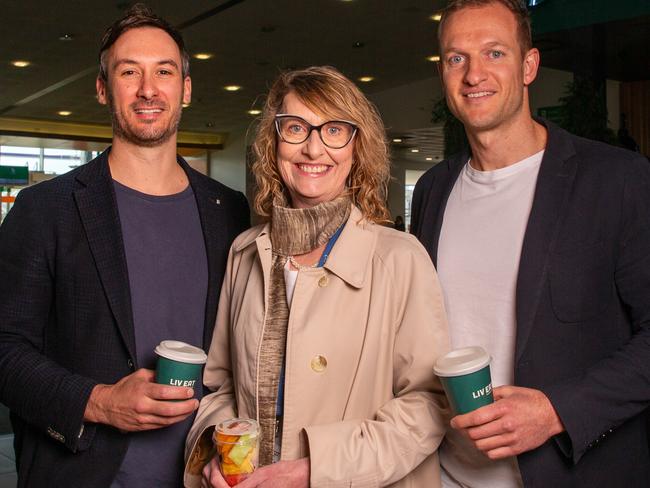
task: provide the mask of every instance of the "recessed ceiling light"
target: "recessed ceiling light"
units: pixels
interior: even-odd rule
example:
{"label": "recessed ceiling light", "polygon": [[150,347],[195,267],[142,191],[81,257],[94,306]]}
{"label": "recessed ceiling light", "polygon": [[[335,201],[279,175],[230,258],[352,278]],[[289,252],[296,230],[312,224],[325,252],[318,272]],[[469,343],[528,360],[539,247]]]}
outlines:
{"label": "recessed ceiling light", "polygon": [[426,157],[425,160],[427,161],[431,161],[434,159],[431,157]]}
{"label": "recessed ceiling light", "polygon": [[374,77],[370,76],[363,76],[359,78],[359,82],[360,81],[365,83],[370,82],[374,80]]}
{"label": "recessed ceiling light", "polygon": [[401,143],[402,141],[402,139],[400,138],[395,138],[391,141],[395,143]]}
{"label": "recessed ceiling light", "polygon": [[211,59],[214,55],[211,53],[196,53],[192,56],[196,59],[201,60],[206,60]]}
{"label": "recessed ceiling light", "polygon": [[252,110],[248,110],[247,113],[254,116],[259,115],[263,112],[262,111],[258,109],[250,109]]}
{"label": "recessed ceiling light", "polygon": [[426,58],[428,61],[435,62],[439,62],[440,60],[440,56],[438,55],[433,55]]}
{"label": "recessed ceiling light", "polygon": [[419,153],[419,149],[411,149],[411,152],[414,153]]}
{"label": "recessed ceiling light", "polygon": [[233,92],[238,91],[242,89],[242,87],[237,85],[226,85],[228,86],[224,86],[224,88],[226,91]]}
{"label": "recessed ceiling light", "polygon": [[438,22],[441,20],[442,14],[440,13],[435,13],[429,17],[431,21],[432,20]]}
{"label": "recessed ceiling light", "polygon": [[15,67],[22,68],[27,67],[31,65],[31,62],[24,60],[13,60],[15,61],[11,61],[11,65],[12,65]]}
{"label": "recessed ceiling light", "polygon": [[58,39],[61,41],[72,41],[74,40],[74,36],[71,34],[67,33],[60,35]]}
{"label": "recessed ceiling light", "polygon": [[69,111],[61,110],[63,111],[58,111],[57,114],[64,117],[70,116],[72,113],[73,112]]}

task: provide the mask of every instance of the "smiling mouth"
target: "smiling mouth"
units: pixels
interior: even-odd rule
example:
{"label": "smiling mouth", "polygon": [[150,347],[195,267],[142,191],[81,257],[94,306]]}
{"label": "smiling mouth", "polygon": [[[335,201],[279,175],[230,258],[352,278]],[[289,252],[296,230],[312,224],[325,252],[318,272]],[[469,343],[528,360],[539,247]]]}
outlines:
{"label": "smiling mouth", "polygon": [[480,92],[467,93],[464,97],[473,98],[480,98],[493,95],[496,92],[488,91],[482,91]]}
{"label": "smiling mouth", "polygon": [[326,173],[331,167],[331,166],[319,164],[313,164],[297,163],[296,165],[298,169],[306,173],[312,174],[316,175]]}
{"label": "smiling mouth", "polygon": [[153,114],[160,113],[164,110],[160,108],[150,108],[144,109],[135,109],[135,113],[138,114]]}

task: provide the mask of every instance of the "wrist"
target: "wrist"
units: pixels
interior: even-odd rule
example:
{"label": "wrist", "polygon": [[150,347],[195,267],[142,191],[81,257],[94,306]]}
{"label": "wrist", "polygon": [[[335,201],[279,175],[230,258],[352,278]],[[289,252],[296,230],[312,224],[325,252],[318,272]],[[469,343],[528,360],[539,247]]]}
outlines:
{"label": "wrist", "polygon": [[97,384],[92,390],[85,409],[83,418],[84,422],[101,423],[106,423],[105,407],[104,409],[106,395],[110,386],[102,384]]}
{"label": "wrist", "polygon": [[551,419],[550,426],[550,433],[551,437],[559,434],[565,431],[565,428],[557,412],[550,401],[547,396],[548,403],[550,410]]}

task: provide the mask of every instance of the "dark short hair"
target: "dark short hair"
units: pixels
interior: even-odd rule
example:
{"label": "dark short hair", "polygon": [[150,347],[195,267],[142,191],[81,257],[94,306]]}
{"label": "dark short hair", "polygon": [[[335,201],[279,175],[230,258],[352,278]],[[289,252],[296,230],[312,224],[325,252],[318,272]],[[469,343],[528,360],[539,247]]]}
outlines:
{"label": "dark short hair", "polygon": [[438,29],[438,37],[439,39],[445,23],[446,19],[452,14],[463,9],[483,7],[492,4],[501,4],[514,14],[518,27],[518,39],[523,56],[532,48],[532,32],[530,15],[526,6],[522,0],[449,0],[447,7],[442,11],[442,15]]}
{"label": "dark short hair", "polygon": [[189,75],[189,55],[186,49],[181,33],[162,18],[155,15],[151,9],[142,3],[137,3],[128,10],[123,17],[114,22],[105,32],[102,38],[101,45],[99,52],[99,77],[106,82],[108,78],[108,72],[106,64],[106,55],[111,46],[116,42],[119,37],[127,31],[135,28],[148,27],[158,28],[170,35],[177,45],[181,54],[182,68],[182,77],[184,78]]}

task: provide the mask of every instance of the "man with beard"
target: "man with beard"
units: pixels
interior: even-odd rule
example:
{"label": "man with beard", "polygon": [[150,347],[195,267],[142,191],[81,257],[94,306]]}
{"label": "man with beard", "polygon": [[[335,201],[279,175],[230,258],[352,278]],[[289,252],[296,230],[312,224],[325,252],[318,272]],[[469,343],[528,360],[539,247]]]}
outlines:
{"label": "man with beard", "polygon": [[178,340],[208,349],[210,343],[227,252],[234,237],[249,225],[249,209],[244,196],[192,170],[176,153],[177,130],[183,103],[190,102],[189,58],[179,32],[146,8],[138,4],[105,32],[100,51],[100,71],[96,84],[98,101],[110,107],[113,130],[113,145],[93,161],[65,175],[22,191],[0,230],[0,400],[11,409],[19,486],[129,487],[134,486],[176,487],[182,483],[182,455],[184,442],[202,389],[154,384],[155,346],[162,340]]}

